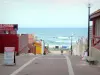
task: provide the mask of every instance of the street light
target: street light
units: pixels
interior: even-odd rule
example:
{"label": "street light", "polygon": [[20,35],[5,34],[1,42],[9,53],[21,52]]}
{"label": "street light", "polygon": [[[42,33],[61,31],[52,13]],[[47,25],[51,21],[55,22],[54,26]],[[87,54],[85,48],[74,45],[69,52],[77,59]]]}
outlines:
{"label": "street light", "polygon": [[90,40],[90,12],[91,4],[89,2],[88,7],[88,38],[87,47],[87,51],[89,57],[89,52]]}

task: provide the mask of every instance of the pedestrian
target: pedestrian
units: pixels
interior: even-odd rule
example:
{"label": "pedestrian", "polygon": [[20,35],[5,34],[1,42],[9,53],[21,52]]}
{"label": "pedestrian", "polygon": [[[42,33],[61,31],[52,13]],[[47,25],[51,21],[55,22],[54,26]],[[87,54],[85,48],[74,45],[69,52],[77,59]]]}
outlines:
{"label": "pedestrian", "polygon": [[87,54],[87,50],[85,50],[82,55],[82,60],[86,60]]}
{"label": "pedestrian", "polygon": [[42,54],[46,55],[46,46],[44,49],[44,53]]}
{"label": "pedestrian", "polygon": [[14,51],[14,63],[16,66],[16,51]]}
{"label": "pedestrian", "polygon": [[46,54],[45,50],[43,54],[46,55]]}
{"label": "pedestrian", "polygon": [[63,50],[61,50],[61,54],[63,54]]}

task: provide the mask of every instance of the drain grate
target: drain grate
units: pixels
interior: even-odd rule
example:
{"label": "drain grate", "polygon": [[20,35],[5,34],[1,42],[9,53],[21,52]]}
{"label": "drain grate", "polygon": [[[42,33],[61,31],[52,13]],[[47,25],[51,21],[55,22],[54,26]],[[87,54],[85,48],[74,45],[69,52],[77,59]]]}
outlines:
{"label": "drain grate", "polygon": [[26,74],[24,75],[28,75],[30,74]]}
{"label": "drain grate", "polygon": [[38,64],[36,61],[35,64]]}

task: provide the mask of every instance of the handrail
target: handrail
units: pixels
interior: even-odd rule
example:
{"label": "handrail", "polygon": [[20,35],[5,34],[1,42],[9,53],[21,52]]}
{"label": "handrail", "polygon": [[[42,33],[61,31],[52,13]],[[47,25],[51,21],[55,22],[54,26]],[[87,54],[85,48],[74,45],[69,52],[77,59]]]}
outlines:
{"label": "handrail", "polygon": [[98,41],[95,43],[94,42],[94,46],[98,44],[99,42],[100,44],[100,40]]}
{"label": "handrail", "polygon": [[22,50],[26,48],[27,46],[29,49],[28,44],[22,48],[19,52],[19,53],[23,51]]}
{"label": "handrail", "polygon": [[28,44],[22,48],[19,52],[19,53],[24,49],[27,47],[30,49],[29,44]]}
{"label": "handrail", "polygon": [[94,38],[98,38],[99,40],[100,36],[94,36]]}
{"label": "handrail", "polygon": [[96,46],[92,47],[100,51],[100,46]]}

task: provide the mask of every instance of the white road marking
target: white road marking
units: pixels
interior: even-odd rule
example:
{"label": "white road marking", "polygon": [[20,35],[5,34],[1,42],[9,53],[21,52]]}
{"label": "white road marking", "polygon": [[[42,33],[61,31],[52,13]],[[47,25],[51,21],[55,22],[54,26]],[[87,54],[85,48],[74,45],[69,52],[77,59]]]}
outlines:
{"label": "white road marking", "polygon": [[18,69],[16,70],[11,74],[9,75],[16,75],[21,71],[27,66],[32,63],[35,59],[40,57],[41,56],[37,57],[36,57],[32,59],[26,63]]}
{"label": "white road marking", "polygon": [[67,59],[65,58],[37,58],[40,59]]}
{"label": "white road marking", "polygon": [[67,56],[65,56],[65,57],[67,61],[68,69],[69,75],[75,75],[73,70],[71,62],[69,57]]}

